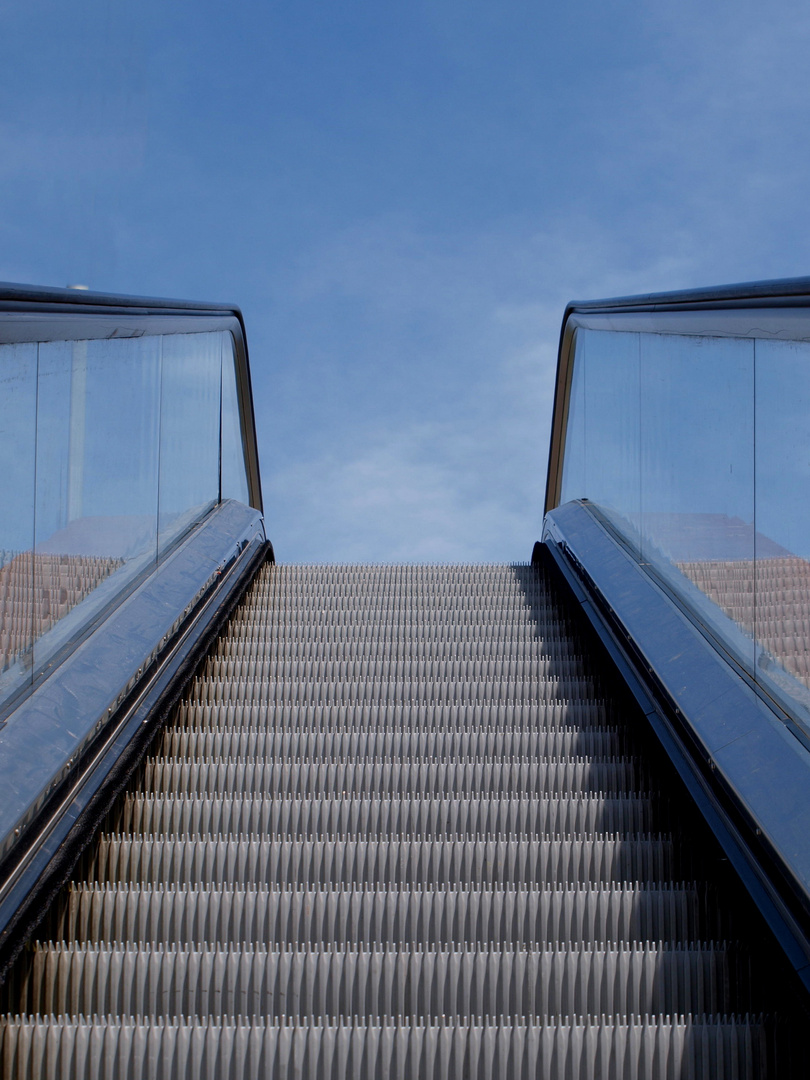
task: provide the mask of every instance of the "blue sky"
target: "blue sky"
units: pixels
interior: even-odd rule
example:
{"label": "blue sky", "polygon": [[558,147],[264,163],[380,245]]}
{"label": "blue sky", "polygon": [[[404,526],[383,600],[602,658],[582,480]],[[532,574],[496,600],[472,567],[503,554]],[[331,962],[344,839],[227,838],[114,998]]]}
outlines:
{"label": "blue sky", "polygon": [[103,291],[234,301],[243,308],[249,334],[269,535],[283,561],[527,559],[540,529],[556,340],[566,300],[806,273],[810,271],[809,7],[798,3],[607,3],[353,2],[113,2],[2,4],[4,59],[0,74],[0,279],[54,285],[81,282]]}

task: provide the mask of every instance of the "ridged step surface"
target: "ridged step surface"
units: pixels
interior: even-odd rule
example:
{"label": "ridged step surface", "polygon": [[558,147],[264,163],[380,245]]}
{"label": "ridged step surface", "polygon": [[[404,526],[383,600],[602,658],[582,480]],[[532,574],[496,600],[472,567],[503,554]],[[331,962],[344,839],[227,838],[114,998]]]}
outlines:
{"label": "ridged step surface", "polygon": [[161,793],[128,796],[117,822],[121,832],[237,835],[262,833],[277,836],[385,836],[393,833],[402,837],[454,835],[587,835],[596,832],[644,833],[652,829],[656,811],[652,800],[633,795],[624,798],[588,793],[578,798],[552,795],[504,795],[468,797],[365,796],[352,793],[341,798],[255,795],[247,796],[182,796]]}
{"label": "ridged step surface", "polygon": [[200,761],[163,760],[147,766],[145,781],[152,793],[212,795],[236,791],[255,797],[270,792],[307,798],[356,796],[366,792],[427,798],[441,794],[458,797],[490,794],[495,798],[511,794],[557,794],[579,792],[631,792],[640,786],[638,765],[629,760],[612,760],[600,762],[584,759],[539,762],[526,760],[478,760],[439,762],[416,762],[365,760],[349,762],[273,762],[253,758],[244,760]]}
{"label": "ridged step surface", "polygon": [[306,760],[310,762],[393,759],[409,760],[452,761],[458,759],[502,758],[553,759],[616,755],[620,753],[618,734],[613,732],[489,730],[424,732],[404,731],[400,728],[386,731],[269,731],[265,728],[238,730],[227,728],[213,731],[167,731],[161,753],[168,759],[177,758],[187,762],[220,759]]}
{"label": "ridged step surface", "polygon": [[487,838],[467,836],[429,839],[274,839],[261,836],[230,838],[214,836],[185,837],[167,834],[149,837],[101,836],[94,857],[85,861],[89,880],[165,884],[245,884],[323,885],[471,886],[635,881],[660,882],[674,878],[675,851],[671,838],[606,835],[584,839]]}
{"label": "ridged step surface", "polygon": [[773,1056],[773,1025],[763,1010],[749,956],[713,883],[702,880],[702,858],[673,826],[679,817],[646,760],[611,681],[593,661],[552,581],[527,566],[264,567],[101,831],[11,975],[0,1049],[3,1075],[12,1078],[268,1077],[337,1080],[352,1078],[716,1078],[762,1078]]}
{"label": "ridged step surface", "polygon": [[97,1077],[106,1080],[141,1077],[157,1080],[196,1080],[213,1077],[289,1080],[390,1080],[448,1080],[523,1078],[530,1080],[590,1080],[620,1076],[624,1080],[753,1079],[765,1075],[767,1052],[765,1028],[760,1019],[712,1016],[549,1018],[529,1020],[412,1022],[404,1020],[346,1019],[333,1024],[318,1018],[301,1023],[260,1018],[91,1018],[26,1016],[13,1019],[2,1051],[7,1076]]}
{"label": "ridged step surface", "polygon": [[53,938],[70,942],[134,941],[170,944],[258,942],[304,946],[317,942],[327,945],[429,946],[488,942],[509,946],[544,945],[557,942],[604,943],[651,941],[693,942],[717,906],[713,893],[694,884],[673,883],[656,888],[647,885],[520,887],[491,889],[333,888],[214,888],[103,884],[75,885],[53,926]]}
{"label": "ridged step surface", "polygon": [[726,950],[710,945],[661,947],[657,945],[586,946],[564,945],[528,950],[503,949],[493,945],[443,949],[334,949],[321,945],[317,948],[269,950],[260,945],[184,947],[141,944],[40,945],[35,950],[26,1007],[30,1013],[109,1014],[167,1016],[241,1015],[302,1018],[315,1015],[331,1019],[360,1015],[437,1019],[449,1017],[620,1014],[727,1011],[737,995]]}

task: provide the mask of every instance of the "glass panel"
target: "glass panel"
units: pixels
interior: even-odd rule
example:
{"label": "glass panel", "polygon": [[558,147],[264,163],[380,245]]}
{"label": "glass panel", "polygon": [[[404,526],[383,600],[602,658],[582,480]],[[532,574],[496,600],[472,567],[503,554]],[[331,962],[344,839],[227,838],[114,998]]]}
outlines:
{"label": "glass panel", "polygon": [[639,538],[639,560],[677,596],[773,699],[810,730],[810,343],[810,319],[806,310],[777,308],[755,312],[712,310],[583,315],[572,342],[572,374],[560,502],[586,497],[632,545]]}
{"label": "glass panel", "polygon": [[585,497],[614,525],[640,558],[683,597],[751,672],[754,668],[754,341],[746,339],[703,335],[579,329],[575,332],[573,370],[561,501]]}
{"label": "glass panel", "polygon": [[810,541],[810,345],[803,342],[777,341],[756,341],[756,478],[757,500],[756,571],[756,636],[763,649],[758,656],[758,677],[779,697],[785,696],[807,715],[810,701]]}
{"label": "glass panel", "polygon": [[171,544],[219,500],[220,403],[222,333],[168,335],[163,338],[163,351],[160,426],[159,521],[159,556],[163,555]]}
{"label": "glass panel", "polygon": [[[631,333],[599,333],[585,331],[586,347],[588,351],[585,385],[587,428],[585,437],[590,448],[587,470],[587,497],[596,504],[617,524],[628,539],[636,541],[639,527],[640,507],[640,420],[639,411],[640,387],[639,335]],[[587,338],[594,338],[588,347]]]}
{"label": "glass panel", "polygon": [[82,542],[86,551],[92,546],[100,556],[156,562],[157,553],[158,446],[160,390],[160,339],[155,337],[124,340],[100,340],[87,343],[86,369],[83,410],[86,414],[81,450],[83,455],[82,486],[72,497],[78,501],[70,519],[83,521],[83,530],[94,539]]}
{"label": "glass panel", "polygon": [[233,337],[229,334],[224,334],[222,345],[222,416],[221,427],[222,437],[221,456],[221,498],[235,500],[249,505],[249,491],[238,399],[234,347]]}
{"label": "glass panel", "polygon": [[140,572],[156,561],[157,493],[157,423],[159,400],[160,338],[140,338],[46,343],[40,346],[37,440],[35,603],[35,664],[39,671],[72,636]]}
{"label": "glass panel", "polygon": [[665,573],[674,587],[683,590],[684,584],[668,570],[675,566],[712,601],[695,600],[701,615],[749,669],[754,669],[753,633],[754,481],[753,469],[753,341],[729,338],[646,333],[641,339],[642,507],[643,558]]}
{"label": "glass panel", "polygon": [[[74,344],[69,342],[51,342],[39,346],[39,360],[37,414],[36,538],[38,545],[66,527],[68,522],[68,462],[70,442],[71,399]],[[86,347],[86,343],[76,343],[76,352]],[[73,447],[74,459],[77,451],[75,438]]]}
{"label": "glass panel", "polygon": [[230,332],[146,334],[137,322],[121,324],[89,315],[61,317],[56,325],[46,316],[1,323],[8,335],[40,334],[61,339],[0,346],[0,506],[0,710],[7,710],[15,694],[61,660],[64,653],[152,568],[178,537],[225,497],[248,503],[249,490],[237,389],[234,339]]}
{"label": "glass panel", "polygon": [[588,497],[587,476],[588,457],[586,444],[585,385],[587,354],[587,332],[575,330],[571,349],[573,358],[566,427],[560,502]]}
{"label": "glass panel", "polygon": [[22,682],[30,681],[33,637],[33,576],[36,396],[37,349],[36,344],[0,345],[0,505],[3,511],[0,517],[0,702]]}

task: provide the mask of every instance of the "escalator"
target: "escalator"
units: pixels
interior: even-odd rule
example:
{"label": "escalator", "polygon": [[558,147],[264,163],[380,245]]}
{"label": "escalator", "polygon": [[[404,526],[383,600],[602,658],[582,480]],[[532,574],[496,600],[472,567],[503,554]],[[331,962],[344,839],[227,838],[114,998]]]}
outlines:
{"label": "escalator", "polygon": [[277,565],[265,527],[246,337],[237,307],[0,286],[0,680],[0,1075],[11,1080],[462,1078],[517,1080],[753,1080],[810,1076],[810,511],[802,471],[810,446],[810,279],[569,305],[562,322],[543,526],[529,563],[494,565]]}
{"label": "escalator", "polygon": [[637,709],[603,658],[552,569],[529,566],[264,566],[48,914],[7,981],[2,1060],[8,1078],[194,1076],[744,1077],[794,1074],[790,1025],[771,950],[734,895],[721,855],[685,807],[677,783],[644,732]]}

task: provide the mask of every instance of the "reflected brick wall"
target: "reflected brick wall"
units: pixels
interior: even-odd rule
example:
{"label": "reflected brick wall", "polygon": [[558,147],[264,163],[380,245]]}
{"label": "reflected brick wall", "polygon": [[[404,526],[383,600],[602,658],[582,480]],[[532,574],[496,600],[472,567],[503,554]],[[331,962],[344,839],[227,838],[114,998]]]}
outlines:
{"label": "reflected brick wall", "polygon": [[5,670],[30,652],[33,643],[123,564],[122,559],[70,555],[38,554],[28,551],[19,553],[0,552],[0,642],[0,671]]}
{"label": "reflected brick wall", "polygon": [[756,622],[754,608],[754,562],[750,560],[729,561],[679,562],[678,567],[692,582],[737,623],[747,629],[754,628],[756,638],[784,669],[810,688],[810,562],[794,556],[759,559],[756,564]]}

